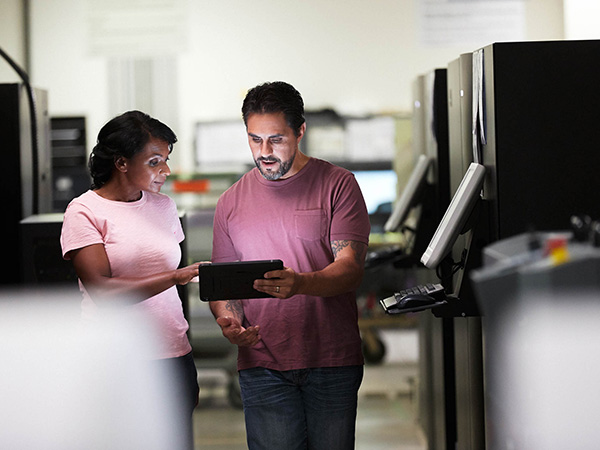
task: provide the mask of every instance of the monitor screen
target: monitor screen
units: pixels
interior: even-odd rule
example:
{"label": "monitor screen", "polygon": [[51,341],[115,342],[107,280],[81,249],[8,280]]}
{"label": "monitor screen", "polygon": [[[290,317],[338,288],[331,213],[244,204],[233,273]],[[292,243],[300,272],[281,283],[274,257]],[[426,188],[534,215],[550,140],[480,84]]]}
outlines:
{"label": "monitor screen", "polygon": [[388,169],[384,170],[354,170],[352,171],[361,189],[367,208],[369,214],[373,214],[385,210],[389,211],[389,207],[395,198],[396,190],[397,176],[394,170]]}
{"label": "monitor screen", "polygon": [[391,214],[384,227],[385,231],[389,232],[393,232],[399,229],[406,219],[410,211],[418,202],[418,197],[423,187],[426,183],[428,173],[431,161],[431,158],[425,155],[420,155],[401,195],[395,203]]}
{"label": "monitor screen", "polygon": [[421,261],[427,268],[436,268],[447,254],[451,251],[452,247],[463,229],[480,195],[482,189],[485,176],[485,168],[482,164],[471,163],[460,184],[425,252],[421,257]]}
{"label": "monitor screen", "polygon": [[247,132],[243,120],[231,120],[229,121],[199,122],[195,124],[195,151],[197,170],[205,172],[210,171],[237,172],[252,164],[252,157],[249,149]]}

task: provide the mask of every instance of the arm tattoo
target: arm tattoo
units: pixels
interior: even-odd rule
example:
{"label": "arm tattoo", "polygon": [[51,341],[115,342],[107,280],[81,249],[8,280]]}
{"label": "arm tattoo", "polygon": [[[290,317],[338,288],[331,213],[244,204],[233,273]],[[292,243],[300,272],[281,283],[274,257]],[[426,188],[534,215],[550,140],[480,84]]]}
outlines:
{"label": "arm tattoo", "polygon": [[331,242],[331,246],[334,257],[335,260],[342,249],[350,246],[353,251],[355,255],[355,259],[358,264],[362,266],[364,263],[366,255],[366,246],[358,242],[349,240],[335,240]]}
{"label": "arm tattoo", "polygon": [[346,240],[333,240],[335,241],[331,241],[331,246],[334,257],[334,259],[338,256],[339,252],[345,248],[349,245],[350,245],[350,241]]}
{"label": "arm tattoo", "polygon": [[225,306],[226,310],[232,313],[235,318],[239,319],[240,323],[243,321],[244,316],[243,307],[241,301],[237,300],[227,300]]}

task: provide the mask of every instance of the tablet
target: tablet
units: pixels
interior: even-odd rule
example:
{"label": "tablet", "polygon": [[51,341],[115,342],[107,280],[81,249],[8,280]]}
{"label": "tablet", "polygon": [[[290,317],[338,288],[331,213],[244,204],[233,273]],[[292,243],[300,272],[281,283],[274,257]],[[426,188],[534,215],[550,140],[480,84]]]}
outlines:
{"label": "tablet", "polygon": [[274,270],[283,270],[283,262],[280,260],[256,260],[254,261],[244,261],[221,263],[215,263],[201,264],[199,267],[199,293],[201,301],[209,301],[243,299],[274,297],[271,295],[258,291],[252,288],[254,280],[264,278],[264,273]]}

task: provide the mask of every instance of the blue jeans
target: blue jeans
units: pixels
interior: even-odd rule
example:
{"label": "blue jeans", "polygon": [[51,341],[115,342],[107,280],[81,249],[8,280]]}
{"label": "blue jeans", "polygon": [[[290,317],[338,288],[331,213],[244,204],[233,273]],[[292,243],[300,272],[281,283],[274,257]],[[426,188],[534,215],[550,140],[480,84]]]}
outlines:
{"label": "blue jeans", "polygon": [[310,449],[343,450],[354,449],[358,390],[363,379],[363,366],[338,367],[292,370],[283,372],[261,368],[242,370],[239,377],[245,416],[248,450],[279,450]]}

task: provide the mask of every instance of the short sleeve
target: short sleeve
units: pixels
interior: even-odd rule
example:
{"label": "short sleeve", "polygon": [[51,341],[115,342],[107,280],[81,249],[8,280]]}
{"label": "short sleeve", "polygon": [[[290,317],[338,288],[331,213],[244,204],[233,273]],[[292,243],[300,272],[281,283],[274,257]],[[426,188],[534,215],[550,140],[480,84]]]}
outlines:
{"label": "short sleeve", "polygon": [[63,258],[70,259],[67,254],[71,251],[95,244],[103,243],[102,233],[95,222],[93,215],[88,208],[78,203],[71,203],[65,212],[63,222],[60,239]]}
{"label": "short sleeve", "polygon": [[370,222],[366,206],[359,186],[353,175],[345,176],[340,184],[336,194],[336,200],[334,204],[332,214],[331,231],[330,235],[332,240],[341,239],[352,240],[368,244],[370,229]]}

